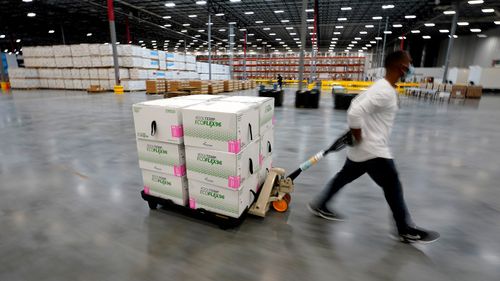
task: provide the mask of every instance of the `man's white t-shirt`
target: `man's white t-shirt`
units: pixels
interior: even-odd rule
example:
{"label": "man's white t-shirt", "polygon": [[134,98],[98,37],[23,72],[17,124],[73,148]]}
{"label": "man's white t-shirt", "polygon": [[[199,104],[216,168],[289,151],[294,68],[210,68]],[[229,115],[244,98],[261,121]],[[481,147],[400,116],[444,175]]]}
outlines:
{"label": "man's white t-shirt", "polygon": [[348,149],[347,156],[351,161],[360,162],[376,158],[378,157],[392,159],[392,155],[389,148],[389,139],[396,113],[398,109],[398,98],[396,90],[392,86],[386,79],[380,79],[364,92],[353,99],[347,113],[347,120],[350,128],[361,128],[362,134],[362,142]]}

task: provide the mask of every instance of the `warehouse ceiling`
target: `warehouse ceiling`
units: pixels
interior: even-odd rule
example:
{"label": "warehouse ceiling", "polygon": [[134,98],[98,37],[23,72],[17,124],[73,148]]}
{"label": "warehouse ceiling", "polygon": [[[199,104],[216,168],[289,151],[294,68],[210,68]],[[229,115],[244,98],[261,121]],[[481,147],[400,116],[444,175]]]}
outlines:
{"label": "warehouse ceiling", "polygon": [[[229,27],[231,22],[235,27],[235,47],[237,52],[243,51],[245,31],[247,35],[247,48],[248,52],[277,51],[298,51],[300,43],[300,29],[302,0],[214,0],[210,1],[186,0],[114,0],[118,41],[122,44],[129,42],[151,48],[173,51],[205,51],[207,47],[208,14],[212,19],[213,52],[223,52],[228,50]],[[457,27],[457,37],[474,34],[481,36],[484,31],[497,27],[500,20],[500,1],[487,0],[483,1],[397,0],[345,0],[337,1],[317,0],[317,13],[314,12],[314,0],[309,0],[307,14],[307,49],[311,48],[316,13],[319,51],[368,51],[381,43],[385,34],[389,43],[397,42],[403,37],[408,40],[440,40],[448,38],[453,16],[450,11],[457,11],[459,22],[468,22]],[[110,41],[106,1],[100,0],[0,0],[0,47],[2,51],[16,52],[24,46],[84,43],[105,43]],[[468,2],[484,2],[470,5]],[[387,21],[387,34],[384,33]]]}

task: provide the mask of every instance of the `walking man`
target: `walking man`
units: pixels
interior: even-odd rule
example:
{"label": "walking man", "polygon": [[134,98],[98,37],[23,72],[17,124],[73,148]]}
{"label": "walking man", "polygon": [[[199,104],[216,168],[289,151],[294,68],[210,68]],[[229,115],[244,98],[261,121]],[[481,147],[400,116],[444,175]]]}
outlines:
{"label": "walking man", "polygon": [[356,144],[349,148],[344,166],[326,186],[320,195],[308,205],[309,210],[317,216],[330,220],[343,220],[341,216],[328,208],[327,204],[337,192],[346,185],[366,173],[383,189],[385,197],[393,214],[400,240],[404,242],[413,242],[417,241],[430,242],[436,240],[440,235],[436,232],[428,231],[418,228],[413,224],[404,199],[402,187],[398,175],[389,147],[389,140],[390,134],[398,107],[398,98],[396,90],[396,84],[399,80],[412,74],[413,68],[409,54],[404,51],[397,51],[388,55],[385,60],[386,74],[384,78],[377,81],[363,93],[353,100],[348,110],[347,121]]}

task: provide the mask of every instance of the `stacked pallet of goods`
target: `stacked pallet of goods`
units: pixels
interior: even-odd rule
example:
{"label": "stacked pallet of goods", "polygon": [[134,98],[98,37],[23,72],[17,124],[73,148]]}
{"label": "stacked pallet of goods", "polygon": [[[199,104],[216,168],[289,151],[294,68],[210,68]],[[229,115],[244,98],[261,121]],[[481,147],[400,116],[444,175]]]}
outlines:
{"label": "stacked pallet of goods", "polygon": [[224,87],[225,81],[210,81],[208,87],[208,93],[211,94],[216,94],[224,92]]}

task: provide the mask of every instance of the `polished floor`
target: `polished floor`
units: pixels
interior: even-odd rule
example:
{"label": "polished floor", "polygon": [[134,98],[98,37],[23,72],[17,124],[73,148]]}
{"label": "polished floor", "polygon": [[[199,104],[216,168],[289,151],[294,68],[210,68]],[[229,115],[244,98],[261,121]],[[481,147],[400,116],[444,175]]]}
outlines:
{"label": "polished floor", "polygon": [[[324,221],[309,214],[305,205],[341,166],[345,158],[345,152],[333,154],[298,178],[291,208],[286,214],[272,213],[265,219],[250,217],[238,228],[224,231],[211,224],[164,210],[151,211],[140,197],[141,177],[137,162],[131,104],[151,98],[139,93],[118,96],[111,94],[90,95],[80,92],[48,91],[17,91],[0,95],[0,280],[198,280],[264,280],[386,280],[464,280],[498,281],[500,275],[500,97],[486,96],[479,102],[440,104],[403,98],[392,138],[392,146],[404,187],[407,201],[414,220],[421,226],[439,231],[443,237],[433,244],[411,246],[391,240],[388,235],[393,227],[381,190],[366,175],[345,188],[331,205],[348,217],[346,222],[339,223]],[[330,95],[323,95],[320,110],[294,109],[293,95],[290,90],[286,95],[285,106],[276,110],[276,151],[274,164],[290,171],[310,155],[325,147],[346,128],[345,111],[333,110]]]}

